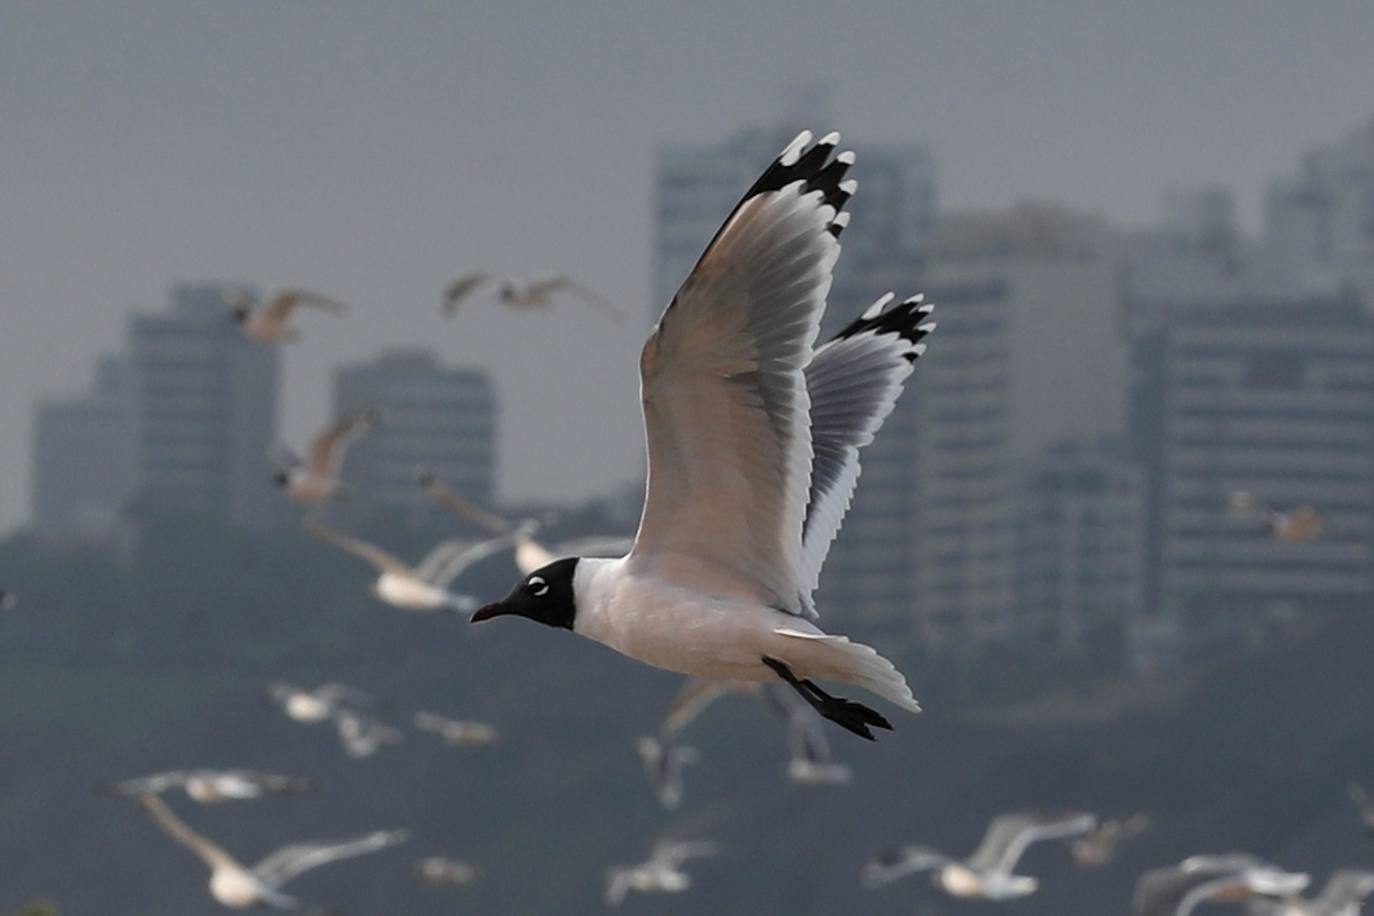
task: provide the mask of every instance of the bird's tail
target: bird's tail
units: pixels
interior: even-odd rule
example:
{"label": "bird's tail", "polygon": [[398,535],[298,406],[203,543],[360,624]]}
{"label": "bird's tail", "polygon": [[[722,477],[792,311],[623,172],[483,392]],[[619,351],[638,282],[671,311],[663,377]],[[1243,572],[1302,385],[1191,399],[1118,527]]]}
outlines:
{"label": "bird's tail", "polygon": [[869,646],[851,641],[845,636],[808,632],[786,628],[780,628],[775,631],[780,635],[807,640],[824,647],[824,664],[829,670],[817,675],[856,684],[911,712],[920,712],[921,708],[903,676],[892,663]]}

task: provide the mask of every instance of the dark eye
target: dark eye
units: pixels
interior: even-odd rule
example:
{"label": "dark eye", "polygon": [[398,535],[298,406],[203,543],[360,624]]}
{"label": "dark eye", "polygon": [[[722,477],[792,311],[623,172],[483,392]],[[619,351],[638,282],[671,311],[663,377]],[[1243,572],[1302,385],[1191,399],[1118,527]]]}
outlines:
{"label": "dark eye", "polygon": [[549,589],[548,583],[541,577],[537,576],[533,576],[527,582],[527,586],[533,595],[541,597],[548,593]]}

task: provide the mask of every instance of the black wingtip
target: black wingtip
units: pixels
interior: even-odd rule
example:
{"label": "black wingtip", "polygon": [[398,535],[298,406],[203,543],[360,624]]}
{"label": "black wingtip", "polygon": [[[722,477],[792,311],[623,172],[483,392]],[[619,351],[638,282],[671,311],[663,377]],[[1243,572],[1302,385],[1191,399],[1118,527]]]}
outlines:
{"label": "black wingtip", "polygon": [[933,305],[924,301],[924,295],[913,296],[895,305],[888,305],[892,297],[889,293],[862,315],[847,325],[835,336],[835,340],[848,339],[863,333],[878,335],[894,334],[912,346],[903,356],[909,362],[913,362],[924,352],[925,346],[922,340],[936,328],[935,323],[927,321],[933,311]]}
{"label": "black wingtip", "polygon": [[839,142],[839,134],[831,132],[812,144],[809,132],[804,132],[791,142],[741,198],[742,203],[759,194],[779,190],[798,181],[804,182],[804,192],[820,191],[825,202],[839,212],[853,192],[855,183],[845,180],[846,173],[855,160],[853,151],[845,151],[831,158]]}

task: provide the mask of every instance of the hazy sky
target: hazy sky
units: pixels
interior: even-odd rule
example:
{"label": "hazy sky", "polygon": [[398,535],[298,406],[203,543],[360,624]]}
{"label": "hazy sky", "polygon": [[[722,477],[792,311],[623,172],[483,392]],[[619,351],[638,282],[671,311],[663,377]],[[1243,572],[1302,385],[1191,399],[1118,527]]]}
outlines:
{"label": "hazy sky", "polygon": [[455,271],[477,266],[521,272],[571,270],[641,315],[649,282],[653,152],[661,143],[716,141],[744,124],[772,121],[788,84],[806,80],[832,84],[832,121],[862,153],[864,140],[925,142],[935,154],[944,206],[1003,206],[1023,197],[1056,198],[1135,224],[1152,220],[1159,191],[1169,183],[1232,183],[1252,224],[1265,179],[1291,169],[1304,149],[1337,137],[1374,113],[1374,3],[1234,0],[859,3],[702,0],[687,3],[66,2],[0,0],[0,505],[0,525],[11,526],[27,509],[31,401],[84,386],[93,354],[120,346],[129,308],[162,308],[174,279],[224,279],[314,287],[356,304],[346,322],[314,317],[287,356],[284,434],[298,443],[325,415],[331,366],[387,347],[432,342],[448,358],[493,369],[503,403],[501,490],[512,497],[578,497],[635,476],[642,461],[634,366],[645,327],[619,329],[571,305],[549,315],[513,316],[478,307],[451,324],[437,318],[438,291]]}

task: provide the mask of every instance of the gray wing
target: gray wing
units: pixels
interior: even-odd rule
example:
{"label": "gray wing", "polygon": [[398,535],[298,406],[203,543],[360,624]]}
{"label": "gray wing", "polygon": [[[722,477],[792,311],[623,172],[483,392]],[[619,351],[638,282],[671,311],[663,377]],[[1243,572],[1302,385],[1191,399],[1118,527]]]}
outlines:
{"label": "gray wing", "polygon": [[304,843],[290,845],[270,855],[252,868],[253,873],[263,882],[273,887],[279,887],[304,872],[329,863],[378,851],[409,839],[409,832],[404,830],[378,831],[356,839],[332,842]]}
{"label": "gray wing", "polygon": [[803,536],[803,567],[807,589],[816,589],[822,566],[847,511],[860,474],[859,451],[869,444],[892,411],[917,358],[926,350],[923,338],[936,327],[926,320],[933,308],[918,295],[889,308],[893,296],[890,292],[816,351],[804,374],[811,404],[811,432],[814,456]]}
{"label": "gray wing", "polygon": [[993,820],[977,850],[965,861],[977,871],[1011,873],[1028,846],[1034,842],[1050,839],[1063,839],[1084,834],[1092,829],[1096,823],[1094,815],[1078,812],[1019,812],[999,816]]}
{"label": "gray wing", "polygon": [[344,534],[320,522],[307,518],[303,524],[307,532],[337,547],[366,561],[380,573],[390,572],[402,576],[409,576],[413,574],[411,567],[394,555],[375,545]]}
{"label": "gray wing", "polygon": [[110,797],[126,797],[146,794],[156,795],[185,785],[191,774],[186,771],[169,771],[113,783],[96,784],[95,790],[98,795]]}
{"label": "gray wing", "polygon": [[447,558],[447,562],[436,570],[428,581],[440,588],[447,588],[465,571],[476,563],[487,557],[501,552],[509,548],[514,538],[510,535],[502,535],[472,544],[462,544],[462,548]]}
{"label": "gray wing", "polygon": [[1374,872],[1368,869],[1347,868],[1334,871],[1315,901],[1321,914],[1342,914],[1348,909],[1353,913],[1358,912],[1360,903],[1374,892]]}
{"label": "gray wing", "polygon": [[527,289],[527,295],[532,299],[541,299],[561,291],[570,293],[617,322],[625,320],[625,314],[607,299],[591,288],[565,275],[556,275],[531,282]]}
{"label": "gray wing", "polygon": [[829,135],[811,147],[809,131],[792,142],[738,204],[662,316],[641,354],[641,395],[650,460],[646,498],[631,561],[644,564],[669,581],[685,581],[803,616],[816,616],[803,569],[801,537],[811,476],[812,449],[810,404],[805,377],[840,247],[832,226],[854,185],[842,179],[854,157],[849,152],[830,159],[839,135]]}
{"label": "gray wing", "polygon": [[445,315],[450,316],[454,314],[461,303],[483,286],[499,282],[500,277],[492,273],[473,271],[461,275],[449,283],[446,287],[444,293],[443,311]]}

